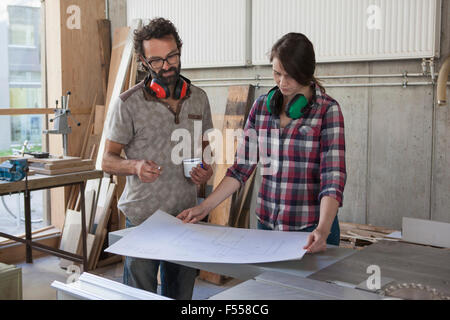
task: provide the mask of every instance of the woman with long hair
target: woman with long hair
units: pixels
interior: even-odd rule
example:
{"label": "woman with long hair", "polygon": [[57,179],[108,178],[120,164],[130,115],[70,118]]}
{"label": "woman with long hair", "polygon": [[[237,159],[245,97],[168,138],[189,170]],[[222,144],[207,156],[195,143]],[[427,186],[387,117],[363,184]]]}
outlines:
{"label": "woman with long hair", "polygon": [[234,164],[227,170],[227,174],[218,186],[200,205],[183,211],[177,217],[185,222],[195,223],[203,219],[213,209],[242,186],[254,171],[257,163],[250,161],[254,155],[251,136],[257,134],[258,159],[261,165],[262,180],[258,195],[256,210],[258,229],[311,232],[304,248],[307,252],[320,252],[326,250],[326,244],[339,245],[340,233],[337,216],[338,208],[342,206],[344,188],[346,180],[344,123],[339,103],[328,95],[314,75],[316,64],[313,45],[307,37],[300,33],[287,33],[273,45],[270,56],[276,86],[255,101],[248,116],[244,131],[244,138],[238,147]]}

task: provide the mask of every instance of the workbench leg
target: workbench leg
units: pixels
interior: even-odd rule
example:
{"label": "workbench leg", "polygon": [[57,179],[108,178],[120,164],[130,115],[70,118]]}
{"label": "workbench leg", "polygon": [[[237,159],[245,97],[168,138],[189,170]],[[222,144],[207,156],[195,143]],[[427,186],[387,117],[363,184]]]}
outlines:
{"label": "workbench leg", "polygon": [[81,217],[82,235],[83,257],[83,271],[86,272],[88,271],[88,265],[87,246],[87,234],[86,227],[85,196],[84,198],[85,190],[85,186],[84,182],[80,182],[80,201]]}
{"label": "workbench leg", "polygon": [[25,223],[26,245],[26,262],[29,263],[33,263],[32,254],[32,250],[31,243],[32,239],[31,222],[31,218],[30,191],[25,189],[24,194],[24,205]]}

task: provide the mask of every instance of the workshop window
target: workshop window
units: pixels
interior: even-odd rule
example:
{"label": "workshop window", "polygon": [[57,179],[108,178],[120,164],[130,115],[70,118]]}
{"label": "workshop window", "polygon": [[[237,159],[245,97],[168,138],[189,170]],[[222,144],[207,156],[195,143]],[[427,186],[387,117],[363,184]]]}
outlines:
{"label": "workshop window", "polygon": [[[11,108],[43,108],[43,101],[41,77],[42,60],[41,51],[41,0],[0,0],[0,70],[8,70],[0,75],[0,108],[4,109]],[[27,114],[29,115],[0,116],[0,157],[21,153],[25,142],[27,142],[27,151],[42,151],[43,127],[45,116],[41,115]],[[24,204],[23,194],[14,194],[0,197],[0,231],[10,234],[20,234],[24,232]],[[32,229],[38,229],[48,224],[45,218],[44,191],[33,191],[31,195]]]}

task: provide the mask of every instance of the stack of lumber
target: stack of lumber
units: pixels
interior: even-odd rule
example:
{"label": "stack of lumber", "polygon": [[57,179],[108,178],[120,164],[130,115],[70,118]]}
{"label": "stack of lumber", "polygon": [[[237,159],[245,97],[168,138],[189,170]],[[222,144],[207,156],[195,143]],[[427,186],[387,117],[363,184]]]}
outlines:
{"label": "stack of lumber", "polygon": [[399,239],[394,239],[387,236],[397,230],[395,230],[376,226],[360,224],[343,222],[339,222],[340,230],[340,238],[341,240],[340,247],[345,247],[359,250],[370,244],[375,243],[381,240],[399,241]]}
{"label": "stack of lumber", "polygon": [[57,157],[41,158],[27,157],[30,169],[40,174],[50,175],[54,175],[68,173],[84,171],[92,170],[96,167],[92,159],[83,159],[79,157],[59,156]]}
{"label": "stack of lumber", "polygon": [[[105,262],[100,260],[104,249],[107,245],[106,241],[108,231],[115,231],[109,229],[113,209],[116,204],[116,183],[110,182],[110,178],[104,178],[90,181],[85,190],[85,207],[86,219],[87,241],[88,265],[88,270],[93,270],[100,265],[106,265]],[[82,251],[81,224],[81,212],[69,209],[66,213],[65,221],[60,244],[60,249],[81,255]],[[61,258],[60,263],[61,268],[66,268],[74,262]],[[121,257],[111,255],[104,258],[111,262],[117,262],[121,261]]]}

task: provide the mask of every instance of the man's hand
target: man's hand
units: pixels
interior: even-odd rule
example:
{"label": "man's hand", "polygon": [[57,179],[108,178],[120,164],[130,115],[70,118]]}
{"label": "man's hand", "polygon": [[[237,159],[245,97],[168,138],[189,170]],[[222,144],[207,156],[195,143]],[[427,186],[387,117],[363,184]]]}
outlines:
{"label": "man's hand", "polygon": [[191,173],[191,179],[196,185],[200,185],[206,183],[211,177],[213,173],[212,167],[211,166],[204,163],[203,164],[203,168],[199,165],[191,170],[190,175]]}
{"label": "man's hand", "polygon": [[309,253],[314,253],[324,251],[326,250],[326,241],[328,237],[329,233],[330,232],[325,232],[316,228],[308,237],[307,244],[302,248],[304,249]]}
{"label": "man's hand", "polygon": [[176,217],[181,220],[185,223],[196,223],[201,220],[211,211],[201,205],[187,209],[183,211],[179,214]]}
{"label": "man's hand", "polygon": [[157,180],[162,172],[162,168],[155,163],[155,162],[148,160],[140,160],[136,162],[136,174],[142,182],[147,183],[151,183]]}

